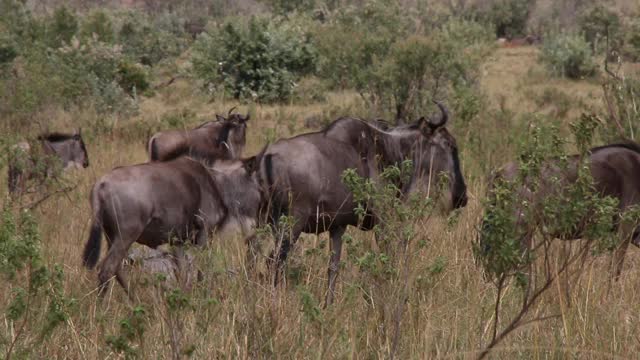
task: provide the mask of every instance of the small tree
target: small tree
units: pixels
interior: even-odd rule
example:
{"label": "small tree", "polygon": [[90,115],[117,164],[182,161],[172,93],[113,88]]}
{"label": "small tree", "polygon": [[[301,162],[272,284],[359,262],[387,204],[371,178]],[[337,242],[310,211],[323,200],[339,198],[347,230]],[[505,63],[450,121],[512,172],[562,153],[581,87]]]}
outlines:
{"label": "small tree", "polygon": [[525,35],[530,12],[536,1],[522,0],[499,0],[491,2],[487,9],[480,9],[481,18],[483,18],[494,26],[496,37],[502,37],[511,38]]}
{"label": "small tree", "polygon": [[617,13],[600,4],[599,4],[584,12],[578,20],[579,31],[584,34],[585,40],[590,44],[592,52],[597,53],[605,51],[605,38],[608,38],[609,45],[608,52],[614,51],[619,52],[621,49],[624,41],[620,19]]}
{"label": "small tree", "polygon": [[[578,158],[570,159],[564,154],[564,142],[557,134],[557,129],[534,126],[531,133],[520,154],[518,175],[511,179],[497,178],[490,190],[479,234],[480,242],[474,246],[474,254],[484,268],[487,278],[493,281],[497,290],[496,295],[493,334],[484,351],[478,357],[483,358],[508,335],[525,324],[559,317],[559,314],[547,314],[536,310],[543,296],[559,278],[563,277],[568,285],[570,278],[580,276],[585,261],[590,249],[602,251],[616,248],[619,240],[612,230],[617,219],[624,219],[631,214],[619,214],[618,199],[600,196],[595,190],[589,163],[589,150],[598,122],[589,116],[584,116],[572,126],[576,145],[579,151]],[[514,314],[505,314],[501,307],[502,296],[510,279],[515,280],[522,299]],[[577,244],[565,240],[562,245],[562,251],[559,255],[551,245],[559,234],[574,234],[579,230],[585,239]],[[577,178],[569,182],[548,169],[573,169]],[[506,320],[506,326],[499,325]],[[637,210],[632,216],[637,217]]]}

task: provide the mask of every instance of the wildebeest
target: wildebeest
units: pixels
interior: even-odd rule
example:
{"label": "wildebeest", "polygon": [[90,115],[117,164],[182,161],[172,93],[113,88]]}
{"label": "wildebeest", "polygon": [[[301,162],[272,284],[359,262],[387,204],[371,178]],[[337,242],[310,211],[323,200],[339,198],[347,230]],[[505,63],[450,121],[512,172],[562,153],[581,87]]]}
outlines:
{"label": "wildebeest", "polygon": [[65,170],[71,168],[85,168],[89,166],[89,159],[85,144],[82,137],[80,128],[74,134],[55,133],[46,133],[38,136],[34,144],[24,141],[13,146],[10,152],[8,171],[8,186],[10,194],[19,195],[26,190],[26,182],[33,179],[40,180],[52,175],[57,165]]}
{"label": "wildebeest", "polygon": [[192,286],[201,274],[195,263],[195,257],[192,252],[186,251],[181,259],[176,258],[175,253],[168,249],[158,248],[154,249],[144,246],[139,246],[129,251],[124,262],[124,265],[141,272],[151,275],[162,275],[164,280],[161,284],[163,287],[168,288],[182,285],[177,281],[182,279],[182,284],[189,288]]}
{"label": "wildebeest", "polygon": [[[538,179],[527,178],[522,184],[513,190],[519,201],[512,210],[523,249],[530,248],[535,230],[551,220],[544,217],[544,202],[552,198],[561,199],[570,184],[575,183],[578,177],[578,165],[581,158],[577,155],[568,157],[566,165],[562,165],[556,160],[549,160],[543,165]],[[609,196],[619,200],[619,215],[632,206],[640,204],[640,145],[630,142],[601,146],[593,148],[588,152],[590,172],[593,179],[595,193],[603,197]],[[622,241],[614,256],[615,275],[616,279],[621,272],[625,254],[630,242],[640,247],[640,232],[635,224],[621,224],[615,219],[616,228],[611,231],[618,230]],[[492,176],[489,192],[490,201],[496,202],[493,192],[498,181],[512,182],[518,179],[520,171],[518,163],[512,162],[506,164]],[[584,219],[575,224],[570,232],[550,234],[555,238],[567,240],[580,239],[583,235],[589,219]],[[488,246],[481,236],[492,229],[486,223],[482,223],[480,230],[480,246],[487,251]],[[525,216],[524,209],[517,205],[523,202],[527,202],[529,214]],[[530,185],[538,181],[537,191]]]}
{"label": "wildebeest", "polygon": [[354,118],[340,118],[321,131],[309,133],[278,141],[268,146],[259,158],[258,180],[265,192],[265,203],[269,208],[267,221],[278,230],[281,215],[293,216],[293,225],[282,238],[278,252],[275,256],[277,281],[280,269],[292,245],[302,232],[313,233],[330,232],[331,244],[331,263],[328,270],[328,283],[327,304],[332,302],[341,253],[342,237],[348,225],[357,226],[364,230],[371,230],[375,223],[375,214],[369,214],[362,223],[354,211],[356,205],[350,192],[340,178],[346,169],[355,169],[359,176],[376,180],[383,167],[399,164],[405,160],[412,160],[414,165],[413,173],[409,183],[401,185],[404,194],[420,189],[428,193],[437,176],[444,173],[450,181],[445,203],[449,209],[465,206],[467,201],[466,188],[459,164],[456,141],[445,127],[448,117],[447,109],[438,103],[442,116],[436,119],[421,118],[414,124],[397,127],[387,131],[380,129],[376,124]]}
{"label": "wildebeest", "polygon": [[101,294],[108,280],[115,275],[118,281],[129,294],[128,286],[120,270],[120,266],[130,246],[135,242],[154,248],[165,243],[181,244],[189,240],[197,245],[204,245],[210,233],[234,223],[247,224],[257,216],[261,194],[254,182],[249,164],[253,164],[254,158],[232,162],[224,162],[220,165],[210,168],[189,157],[182,157],[166,162],[155,162],[115,168],[96,182],[90,196],[93,218],[89,236],[83,255],[83,264],[92,269],[99,259],[102,232],[104,231],[109,249],[99,272]]}
{"label": "wildebeest", "polygon": [[249,113],[245,116],[229,112],[228,118],[216,114],[217,121],[206,122],[191,130],[172,130],[160,132],[153,135],[148,142],[149,161],[166,161],[182,155],[187,155],[210,162],[219,159],[235,159],[240,157],[246,142],[246,123],[250,117]]}

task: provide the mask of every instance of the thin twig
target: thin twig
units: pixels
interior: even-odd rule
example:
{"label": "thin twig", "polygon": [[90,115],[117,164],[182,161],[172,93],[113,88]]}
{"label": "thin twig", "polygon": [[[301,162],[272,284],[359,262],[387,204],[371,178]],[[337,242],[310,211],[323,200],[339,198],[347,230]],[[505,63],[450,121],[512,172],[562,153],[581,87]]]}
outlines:
{"label": "thin twig", "polygon": [[20,208],[22,210],[32,210],[39,205],[51,197],[55,195],[60,193],[64,193],[66,194],[71,191],[77,187],[77,183],[76,185],[66,187],[47,194],[38,200]]}

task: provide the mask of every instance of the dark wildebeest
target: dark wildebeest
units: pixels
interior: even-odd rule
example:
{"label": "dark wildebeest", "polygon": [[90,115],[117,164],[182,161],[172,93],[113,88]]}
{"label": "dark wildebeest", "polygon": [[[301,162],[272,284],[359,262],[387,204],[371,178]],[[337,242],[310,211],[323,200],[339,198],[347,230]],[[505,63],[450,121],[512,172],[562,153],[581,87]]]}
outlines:
{"label": "dark wildebeest", "polygon": [[109,250],[99,272],[99,281],[102,294],[108,280],[114,276],[129,294],[128,286],[120,270],[120,265],[134,241],[152,248],[170,242],[181,244],[188,240],[200,246],[206,243],[209,233],[215,230],[224,229],[237,223],[244,227],[257,217],[260,201],[260,192],[253,179],[254,158],[230,162],[224,160],[210,168],[189,157],[181,157],[167,162],[155,162],[115,168],[95,183],[91,195],[93,218],[90,233],[83,255],[83,263],[89,268],[93,268],[99,260],[102,230],[104,231]]}
{"label": "dark wildebeest", "polygon": [[[631,206],[640,204],[640,145],[630,142],[597,147],[592,149],[588,153],[590,170],[594,183],[596,193],[603,197],[608,196],[619,199],[619,215]],[[516,220],[516,228],[522,230],[521,239],[523,249],[532,247],[532,238],[536,229],[545,224],[543,204],[551,197],[562,198],[562,194],[566,191],[566,186],[575,182],[578,177],[578,166],[580,158],[577,154],[568,158],[566,166],[561,165],[555,161],[549,161],[544,164],[541,170],[537,191],[532,190],[530,186],[534,179],[525,179],[525,184],[515,189],[516,196],[527,203],[531,213],[525,217],[524,209],[517,207],[513,209],[513,215]],[[611,231],[619,231],[622,241],[615,254],[613,263],[615,279],[620,275],[624,259],[629,243],[640,247],[640,234],[636,224],[621,224],[616,220],[616,228]],[[498,181],[512,182],[518,179],[519,173],[518,163],[512,162],[505,165],[493,175],[490,186],[489,193],[490,200],[494,196],[492,191]],[[576,224],[570,233],[557,233],[551,235],[559,239],[572,240],[581,238],[589,221],[586,219]],[[486,224],[482,224],[479,236],[480,247],[486,249],[487,245],[482,243],[482,235],[484,231],[490,231]]]}
{"label": "dark wildebeest", "polygon": [[332,302],[341,253],[342,237],[348,225],[357,226],[364,230],[371,230],[375,223],[375,214],[371,213],[361,222],[354,210],[356,206],[351,193],[340,178],[346,169],[355,169],[359,176],[376,180],[383,168],[399,164],[405,160],[412,160],[414,165],[412,177],[408,184],[401,184],[403,194],[418,190],[429,193],[431,185],[443,172],[450,181],[445,203],[448,209],[463,207],[467,201],[465,183],[460,169],[455,138],[444,128],[449,115],[443,105],[438,104],[443,115],[435,120],[422,118],[414,124],[397,127],[387,131],[380,129],[376,124],[353,118],[342,118],[335,121],[323,130],[277,141],[266,148],[259,161],[258,180],[264,191],[268,217],[267,221],[279,231],[278,221],[281,215],[293,216],[293,226],[285,235],[278,234],[278,238],[282,238],[276,258],[276,283],[282,266],[292,245],[302,232],[313,233],[329,231],[331,240],[331,263],[328,270],[328,283],[327,304]]}
{"label": "dark wildebeest", "polygon": [[75,134],[51,133],[43,134],[37,137],[36,149],[32,147],[29,142],[23,141],[12,147],[9,160],[8,181],[9,192],[13,195],[19,195],[26,190],[26,181],[33,179],[41,180],[52,175],[58,165],[64,170],[71,168],[85,168],[89,166],[89,159],[85,144],[82,138],[80,128]]}
{"label": "dark wildebeest", "polygon": [[151,137],[148,143],[149,161],[167,161],[182,155],[188,155],[192,157],[210,162],[220,159],[236,159],[240,157],[246,142],[246,123],[250,118],[249,113],[245,116],[230,113],[227,118],[216,114],[217,121],[206,122],[191,130],[170,130],[157,133]]}

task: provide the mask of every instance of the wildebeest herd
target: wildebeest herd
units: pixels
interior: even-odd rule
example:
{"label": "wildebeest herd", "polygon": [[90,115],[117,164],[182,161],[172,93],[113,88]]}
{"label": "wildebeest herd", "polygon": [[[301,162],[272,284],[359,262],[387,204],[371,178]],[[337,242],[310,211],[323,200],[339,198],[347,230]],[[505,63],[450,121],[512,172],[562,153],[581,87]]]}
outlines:
{"label": "wildebeest herd", "polygon": [[[411,175],[405,183],[399,184],[399,197],[416,192],[437,199],[447,211],[464,207],[468,202],[466,187],[458,156],[456,140],[446,127],[450,115],[444,105],[437,103],[441,115],[421,118],[408,125],[390,126],[384,122],[348,117],[339,118],[321,130],[279,140],[266,146],[256,155],[242,159],[249,116],[230,112],[191,130],[173,130],[156,133],[148,141],[149,163],[118,167],[98,179],[89,194],[92,210],[90,233],[83,254],[83,264],[91,269],[98,264],[103,232],[109,248],[99,270],[99,287],[102,294],[113,276],[130,295],[130,291],[121,266],[134,242],[154,248],[166,243],[179,245],[187,242],[204,246],[212,232],[241,231],[247,240],[247,253],[252,254],[257,225],[269,224],[273,230],[276,245],[271,257],[275,264],[275,283],[292,246],[301,233],[329,233],[331,253],[328,275],[327,303],[332,303],[340,260],[343,234],[349,225],[370,231],[379,220],[374,207],[368,207],[363,219],[354,210],[358,205],[341,178],[345,170],[352,169],[363,178],[380,182],[383,169],[410,159],[413,165]],[[630,142],[594,148],[590,153],[590,168],[598,194],[618,198],[620,212],[640,202],[640,145]],[[74,135],[48,134],[36,138],[42,153],[61,161],[63,168],[89,166],[88,156],[79,130]],[[9,192],[19,196],[31,176],[33,144],[21,143],[15,146],[9,169]],[[576,157],[570,157],[568,168],[560,168],[552,160],[545,164],[542,179],[560,176],[566,184],[576,181]],[[640,230],[633,228],[620,232],[624,238],[616,256],[618,275],[626,249],[630,243],[640,246]],[[516,195],[536,205],[546,196],[554,196],[554,186],[542,186],[543,191],[535,192],[524,186],[516,191]],[[518,175],[518,165],[510,162],[497,172],[493,179],[512,180]],[[557,234],[557,238],[578,238],[582,235],[578,227],[575,234]],[[438,192],[433,185],[444,179],[446,185]],[[281,223],[283,214],[292,220],[287,228]],[[533,234],[527,234],[521,241],[527,247]]]}

